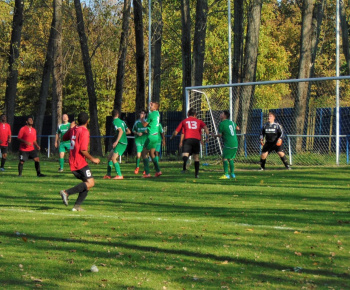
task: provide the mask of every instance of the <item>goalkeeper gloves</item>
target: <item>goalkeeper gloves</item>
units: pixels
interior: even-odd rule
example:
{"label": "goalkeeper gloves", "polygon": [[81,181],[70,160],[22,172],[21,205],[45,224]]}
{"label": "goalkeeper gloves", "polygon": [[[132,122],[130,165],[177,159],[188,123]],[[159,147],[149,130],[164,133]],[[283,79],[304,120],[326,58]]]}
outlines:
{"label": "goalkeeper gloves", "polygon": [[283,139],[279,138],[276,144],[277,146],[281,146],[282,144],[282,140]]}
{"label": "goalkeeper gloves", "polygon": [[260,139],[260,142],[263,147],[264,145],[264,140],[262,139]]}

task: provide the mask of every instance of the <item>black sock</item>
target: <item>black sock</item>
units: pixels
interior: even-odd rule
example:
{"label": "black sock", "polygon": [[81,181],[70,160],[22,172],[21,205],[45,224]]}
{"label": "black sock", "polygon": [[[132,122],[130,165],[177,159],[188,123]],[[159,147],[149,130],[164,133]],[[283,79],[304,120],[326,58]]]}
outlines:
{"label": "black sock", "polygon": [[65,191],[69,195],[77,193],[80,193],[84,191],[85,190],[87,190],[87,186],[85,182],[83,182]]}
{"label": "black sock", "polygon": [[23,168],[23,164],[20,162],[18,165],[18,171],[19,175],[22,175]]}
{"label": "black sock", "polygon": [[40,162],[35,161],[35,168],[37,172],[37,175],[41,174],[40,173]]}
{"label": "black sock", "polygon": [[195,161],[194,163],[195,169],[195,175],[198,175],[200,163],[199,161]]}
{"label": "black sock", "polygon": [[81,192],[79,192],[79,195],[75,203],[75,205],[81,205],[86,198],[88,194],[88,190],[87,189]]}
{"label": "black sock", "polygon": [[282,161],[285,166],[285,167],[289,167],[289,166],[288,162],[285,156],[281,157],[280,157]]}
{"label": "black sock", "polygon": [[188,156],[184,156],[182,157],[183,161],[183,169],[185,172],[187,163],[189,157]]}
{"label": "black sock", "polygon": [[261,168],[265,169],[266,159],[260,159],[260,162]]}
{"label": "black sock", "polygon": [[1,168],[5,168],[4,167],[6,160],[7,159],[3,158],[1,160]]}

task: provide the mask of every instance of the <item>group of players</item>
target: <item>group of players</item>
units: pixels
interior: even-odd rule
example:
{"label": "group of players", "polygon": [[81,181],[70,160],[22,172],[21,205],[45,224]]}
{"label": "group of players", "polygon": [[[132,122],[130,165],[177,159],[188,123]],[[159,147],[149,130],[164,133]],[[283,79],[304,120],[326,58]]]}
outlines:
{"label": "group of players", "polygon": [[[78,126],[74,121],[70,124],[68,115],[64,114],[62,118],[62,123],[56,132],[55,147],[59,149],[59,173],[64,171],[64,154],[69,151],[69,161],[70,169],[76,178],[80,179],[82,182],[71,188],[59,192],[64,204],[68,206],[69,195],[79,194],[72,211],[83,211],[81,206],[89,191],[95,184],[94,179],[86,159],[95,164],[100,164],[100,159],[93,157],[88,151],[90,136],[87,128],[89,120],[88,114],[83,112],[78,115]],[[195,178],[199,178],[199,164],[200,145],[202,138],[202,129],[206,135],[205,143],[211,138],[222,138],[224,146],[222,155],[224,174],[220,179],[226,179],[235,178],[234,167],[234,161],[238,147],[238,141],[236,132],[239,128],[230,118],[230,113],[226,111],[221,112],[218,134],[210,133],[205,123],[197,118],[197,113],[192,107],[188,112],[188,117],[181,122],[171,136],[170,140],[181,132],[179,147],[182,148],[183,173],[188,172],[186,167],[190,154],[194,158]],[[151,158],[156,172],[155,177],[162,176],[159,164],[159,155],[161,144],[165,145],[165,138],[163,129],[160,123],[159,106],[158,102],[150,102],[150,111],[146,120],[146,111],[142,110],[139,114],[139,118],[135,123],[132,129],[135,137],[135,143],[137,152],[135,174],[139,173],[141,157],[142,157],[144,167],[143,178],[150,178],[149,158]],[[118,158],[124,154],[127,146],[127,135],[132,133],[120,117],[120,111],[115,109],[112,113],[114,129],[116,133],[116,140],[112,145],[113,149],[108,155],[107,172],[103,179],[123,179]],[[269,112],[269,121],[263,126],[260,138],[262,146],[262,152],[260,162],[260,170],[265,170],[266,158],[270,152],[276,151],[286,168],[291,169],[284,154],[282,144],[283,132],[282,127],[274,121],[276,116],[273,112]],[[20,142],[18,172],[18,176],[22,177],[23,165],[29,159],[34,159],[37,177],[45,177],[40,170],[40,161],[34,146],[40,150],[37,140],[36,131],[33,127],[33,118],[29,117],[25,125],[20,130],[17,137]],[[7,156],[8,146],[11,141],[11,129],[6,120],[6,115],[2,115],[0,126],[0,149],[2,154],[0,171],[5,171],[4,167]],[[116,176],[112,177],[112,169],[116,170]]]}

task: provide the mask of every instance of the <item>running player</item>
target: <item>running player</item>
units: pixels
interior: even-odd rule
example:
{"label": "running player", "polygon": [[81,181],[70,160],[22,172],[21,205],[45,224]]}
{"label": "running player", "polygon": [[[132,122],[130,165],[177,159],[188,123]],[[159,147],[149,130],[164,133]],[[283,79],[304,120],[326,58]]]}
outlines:
{"label": "running player", "polygon": [[63,114],[62,119],[62,124],[58,126],[55,139],[55,148],[59,148],[59,167],[58,172],[63,172],[64,164],[64,156],[66,152],[69,152],[70,148],[70,141],[63,141],[63,135],[70,129],[70,125],[69,118],[67,114]]}
{"label": "running player", "polygon": [[144,165],[145,173],[143,174],[143,178],[151,178],[149,166],[148,154],[150,154],[155,167],[156,172],[155,177],[158,177],[162,175],[156,155],[155,151],[158,140],[159,128],[159,121],[160,117],[158,109],[159,109],[159,103],[155,102],[150,102],[150,112],[147,121],[143,119],[142,123],[144,127],[148,127],[148,136],[143,148],[142,155]]}
{"label": "running player", "polygon": [[19,153],[19,159],[18,169],[19,177],[21,177],[23,169],[24,162],[29,159],[33,159],[35,163],[35,168],[37,172],[37,177],[44,177],[47,175],[42,174],[40,170],[40,160],[34,147],[35,146],[40,151],[40,147],[37,142],[37,136],[35,128],[33,128],[33,118],[29,116],[26,122],[27,125],[23,126],[20,130],[18,134],[17,138],[20,142]]}
{"label": "running player", "polygon": [[[260,164],[261,165],[260,170],[265,170],[266,159],[269,153],[275,151],[280,157],[286,169],[290,169],[290,167],[284,153],[283,148],[282,142],[283,134],[283,130],[281,125],[275,121],[276,116],[274,112],[269,112],[268,118],[269,122],[265,123],[262,129],[260,137],[260,141],[262,146],[263,146],[261,155]],[[266,141],[264,144],[264,136]]]}
{"label": "running player", "polygon": [[179,146],[181,148],[183,145],[183,151],[182,155],[183,163],[183,168],[182,172],[185,173],[186,171],[186,166],[189,156],[193,155],[195,167],[195,178],[198,178],[199,168],[200,164],[199,162],[200,144],[202,137],[202,129],[204,129],[206,136],[206,142],[208,142],[209,135],[209,131],[205,123],[197,118],[197,112],[191,107],[188,112],[188,117],[181,122],[173,133],[170,139],[173,139],[182,129],[182,133]]}
{"label": "running player", "polygon": [[[239,130],[239,128],[234,122],[230,120],[230,115],[229,111],[223,111],[220,115],[219,134],[215,135],[213,132],[212,135],[214,137],[222,137],[224,146],[223,151],[222,158],[223,156],[223,161],[224,175],[219,179],[226,179],[235,178],[234,169],[234,161],[237,151],[238,145],[238,141],[236,133],[236,129]],[[230,175],[228,168],[230,165]]]}
{"label": "running player", "polygon": [[133,134],[134,133],[135,138],[136,152],[137,150],[136,161],[136,167],[134,173],[137,174],[139,173],[139,166],[141,157],[141,153],[143,149],[145,141],[146,142],[148,130],[147,132],[147,127],[144,127],[141,121],[141,120],[145,119],[146,115],[146,111],[145,110],[141,110],[139,114],[139,118],[135,123],[132,129]]}
{"label": "running player", "polygon": [[7,119],[5,114],[3,114],[2,116],[1,114],[0,133],[0,150],[2,155],[0,171],[5,171],[4,166],[7,158],[8,148],[8,144],[11,143],[11,130],[10,126],[7,122]]}
{"label": "running player", "polygon": [[113,166],[117,174],[113,179],[123,179],[123,175],[122,175],[118,161],[118,157],[123,155],[127,147],[127,143],[128,143],[126,135],[132,133],[127,127],[124,121],[119,118],[119,110],[115,109],[112,112],[113,124],[115,131],[118,135],[116,140],[113,144],[113,148],[110,152],[108,156],[107,174],[102,179],[111,179],[111,171]]}
{"label": "running player", "polygon": [[75,177],[84,181],[69,189],[60,191],[60,195],[65,205],[68,206],[68,199],[70,195],[78,193],[79,194],[72,211],[83,211],[81,205],[87,196],[89,191],[95,184],[93,177],[88,164],[86,158],[95,164],[99,164],[100,160],[90,155],[88,151],[90,136],[87,126],[89,119],[88,113],[82,112],[78,115],[78,122],[79,126],[75,126],[75,122],[72,122],[69,130],[63,135],[63,141],[67,141],[70,140],[71,148],[70,146],[69,162],[70,168]]}

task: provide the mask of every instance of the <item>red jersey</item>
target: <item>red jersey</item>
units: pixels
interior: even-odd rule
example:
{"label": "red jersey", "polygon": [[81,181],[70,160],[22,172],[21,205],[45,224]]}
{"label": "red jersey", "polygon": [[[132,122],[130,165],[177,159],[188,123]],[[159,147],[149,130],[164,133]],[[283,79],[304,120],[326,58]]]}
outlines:
{"label": "red jersey", "polygon": [[182,128],[182,132],[184,135],[184,139],[195,138],[193,139],[201,140],[201,131],[206,125],[204,122],[194,117],[190,116],[181,122],[177,128],[176,127],[176,132],[179,133]]}
{"label": "red jersey", "polygon": [[11,139],[11,129],[9,124],[7,123],[0,123],[0,139],[2,142],[1,141],[0,146],[7,147],[8,145],[8,141],[10,137]]}
{"label": "red jersey", "polygon": [[35,128],[31,127],[30,127],[26,125],[21,128],[18,134],[18,138],[31,143],[31,145],[27,145],[26,143],[22,142],[20,144],[19,150],[27,152],[28,151],[33,151],[35,148],[33,142],[37,140],[37,136]]}
{"label": "red jersey", "polygon": [[69,162],[71,171],[79,170],[88,165],[84,155],[80,151],[87,151],[89,144],[89,139],[90,137],[89,132],[86,127],[75,126],[67,131],[63,136],[63,140],[66,141],[70,140],[70,145],[71,143],[70,149]]}

